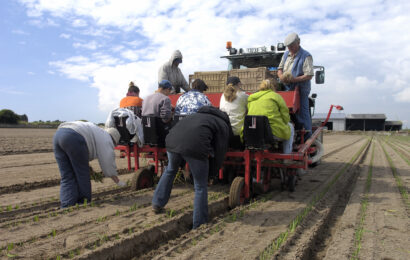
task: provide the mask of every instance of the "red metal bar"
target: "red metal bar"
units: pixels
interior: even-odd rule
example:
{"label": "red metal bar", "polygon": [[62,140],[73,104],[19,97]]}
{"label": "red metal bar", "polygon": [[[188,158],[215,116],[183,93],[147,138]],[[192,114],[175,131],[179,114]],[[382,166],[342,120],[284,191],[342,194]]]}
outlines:
{"label": "red metal bar", "polygon": [[250,152],[249,150],[245,150],[244,156],[245,162],[245,172],[244,176],[245,180],[245,198],[248,199],[250,198]]}

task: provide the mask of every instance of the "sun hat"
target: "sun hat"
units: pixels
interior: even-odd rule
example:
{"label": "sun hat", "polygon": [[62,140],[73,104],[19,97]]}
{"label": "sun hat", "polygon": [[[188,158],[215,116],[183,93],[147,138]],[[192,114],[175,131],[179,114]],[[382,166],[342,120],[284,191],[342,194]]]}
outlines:
{"label": "sun hat", "polygon": [[170,81],[166,80],[162,80],[159,84],[159,87],[165,89],[172,89],[172,85]]}
{"label": "sun hat", "polygon": [[293,43],[297,40],[299,40],[299,38],[298,34],[297,34],[293,32],[291,33],[285,38],[284,45],[287,46],[291,45]]}

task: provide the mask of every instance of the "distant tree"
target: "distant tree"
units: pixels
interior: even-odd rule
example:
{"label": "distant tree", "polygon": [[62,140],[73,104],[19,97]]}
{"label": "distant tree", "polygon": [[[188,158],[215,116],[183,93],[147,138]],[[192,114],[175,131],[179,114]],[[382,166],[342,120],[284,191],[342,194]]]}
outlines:
{"label": "distant tree", "polygon": [[26,114],[22,114],[24,115],[19,115],[19,121],[21,121],[28,122],[28,118]]}
{"label": "distant tree", "polygon": [[7,109],[2,109],[4,110],[0,110],[0,123],[13,124],[17,124],[19,120],[19,115],[15,113],[11,110]]}

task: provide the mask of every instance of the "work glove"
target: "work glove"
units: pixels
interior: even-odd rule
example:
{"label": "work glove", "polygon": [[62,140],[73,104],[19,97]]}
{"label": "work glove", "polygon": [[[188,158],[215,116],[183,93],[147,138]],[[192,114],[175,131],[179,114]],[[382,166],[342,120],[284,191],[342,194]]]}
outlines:
{"label": "work glove", "polygon": [[126,183],[120,180],[117,184],[118,187],[125,187],[128,185]]}

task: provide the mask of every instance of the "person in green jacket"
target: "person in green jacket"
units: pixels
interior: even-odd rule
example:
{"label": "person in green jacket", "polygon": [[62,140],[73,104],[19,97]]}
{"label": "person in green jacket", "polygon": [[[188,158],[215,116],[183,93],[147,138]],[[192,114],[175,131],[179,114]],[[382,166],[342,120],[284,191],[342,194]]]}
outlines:
{"label": "person in green jacket", "polygon": [[290,117],[288,108],[283,98],[274,91],[276,91],[277,81],[267,79],[262,81],[257,92],[249,96],[248,101],[248,115],[260,115],[265,116],[268,118],[272,132],[275,138],[283,142],[283,153],[290,154],[292,151],[294,132],[293,124],[290,121]]}

